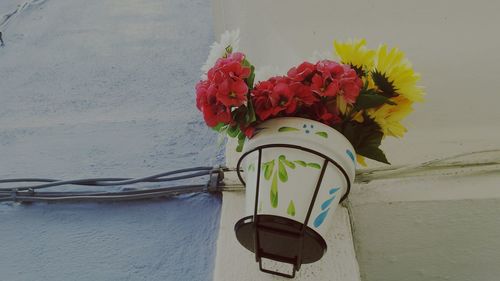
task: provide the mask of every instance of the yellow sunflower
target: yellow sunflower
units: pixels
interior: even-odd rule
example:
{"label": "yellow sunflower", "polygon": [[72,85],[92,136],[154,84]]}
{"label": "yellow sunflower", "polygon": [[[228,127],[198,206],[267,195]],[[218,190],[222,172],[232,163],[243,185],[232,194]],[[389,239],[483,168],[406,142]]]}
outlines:
{"label": "yellow sunflower", "polygon": [[412,106],[413,102],[406,98],[402,96],[398,96],[391,99],[392,103],[393,101],[397,105],[385,104],[376,109],[371,109],[367,111],[368,115],[374,119],[380,127],[385,136],[401,137],[405,134],[407,130],[400,122],[409,115],[413,110]]}
{"label": "yellow sunflower", "polygon": [[359,74],[363,74],[372,69],[374,65],[375,51],[367,48],[365,39],[359,39],[357,40],[351,40],[344,42],[334,41],[334,49],[337,56],[342,63],[351,65]]}
{"label": "yellow sunflower", "polygon": [[414,71],[410,62],[405,57],[404,53],[396,47],[389,50],[385,44],[383,44],[377,49],[375,60],[376,60],[374,69],[372,71],[372,78],[375,84],[384,96],[391,97],[400,95],[413,102],[423,101],[424,92],[422,88],[416,85],[420,79],[420,75]]}

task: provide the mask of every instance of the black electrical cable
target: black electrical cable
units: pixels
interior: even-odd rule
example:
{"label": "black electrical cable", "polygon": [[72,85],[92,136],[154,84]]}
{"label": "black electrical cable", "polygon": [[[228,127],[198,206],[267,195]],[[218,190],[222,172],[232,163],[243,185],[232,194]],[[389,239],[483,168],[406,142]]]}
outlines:
{"label": "black electrical cable", "polygon": [[30,202],[41,202],[70,201],[95,201],[99,202],[104,201],[118,201],[129,200],[148,199],[162,197],[167,197],[189,193],[202,192],[206,191],[206,185],[203,184],[199,185],[187,185],[156,189],[151,189],[139,190],[132,192],[112,192],[92,193],[70,194],[63,192],[59,194],[55,194],[55,192],[49,195],[44,192],[32,194],[28,194],[18,193],[14,196],[8,197],[0,197],[0,202],[5,201]]}
{"label": "black electrical cable", "polygon": [[[32,189],[38,189],[70,184],[73,185],[102,186],[127,185],[142,182],[164,182],[192,178],[209,174],[213,167],[196,167],[192,168],[177,170],[158,174],[146,177],[134,179],[132,178],[92,178],[72,180],[60,180],[37,178],[38,179],[30,178],[17,178],[0,180],[0,184],[5,183],[30,182],[48,182],[48,183],[39,185],[16,187],[16,189],[20,191]],[[177,174],[191,172],[195,172],[198,171],[203,171],[186,175],[168,178],[162,178],[164,177]],[[14,188],[0,188],[0,191],[12,191]]]}
{"label": "black electrical cable", "polygon": [[[145,199],[173,196],[187,193],[220,191],[219,187],[223,178],[223,173],[231,170],[223,167],[195,167],[191,168],[177,170],[140,178],[93,178],[73,180],[63,180],[40,178],[17,178],[0,180],[0,184],[14,183],[45,182],[45,184],[8,188],[0,188],[0,202],[10,201],[21,202],[88,201],[115,201]],[[63,191],[37,191],[38,189],[66,185],[104,186],[113,186],[130,185],[143,182],[162,182],[182,180],[205,176],[211,176],[205,184],[194,184],[155,188],[145,188],[133,190],[117,191],[73,191],[69,192]],[[178,174],[183,174],[185,175],[173,176]]]}
{"label": "black electrical cable", "polygon": [[[37,185],[26,187],[22,187],[16,188],[21,191],[32,189],[40,189],[59,186],[64,185],[72,185],[97,186],[101,187],[106,186],[127,185],[144,182],[165,182],[177,180],[187,179],[202,176],[209,175],[209,171],[205,172],[200,172],[182,176],[167,178],[145,179],[144,180],[138,179],[125,179],[104,178],[86,179],[71,180],[61,181],[55,181],[51,183],[47,184]],[[5,190],[6,189],[0,189],[0,193]]]}

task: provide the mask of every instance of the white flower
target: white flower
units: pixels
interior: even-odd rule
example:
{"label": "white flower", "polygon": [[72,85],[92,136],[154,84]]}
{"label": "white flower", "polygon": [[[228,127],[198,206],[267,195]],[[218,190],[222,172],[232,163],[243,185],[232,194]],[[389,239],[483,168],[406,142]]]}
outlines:
{"label": "white flower", "polygon": [[205,63],[201,68],[202,72],[201,79],[206,79],[206,75],[209,69],[213,67],[218,59],[226,56],[229,49],[229,53],[238,51],[239,47],[239,40],[240,42],[239,36],[240,32],[239,29],[230,31],[226,31],[222,34],[219,42],[214,42],[211,46],[209,55]]}
{"label": "white flower", "polygon": [[255,80],[254,78],[255,83],[256,83],[267,80],[272,77],[277,76],[281,76],[286,74],[277,67],[275,66],[264,66],[259,68],[255,69]]}

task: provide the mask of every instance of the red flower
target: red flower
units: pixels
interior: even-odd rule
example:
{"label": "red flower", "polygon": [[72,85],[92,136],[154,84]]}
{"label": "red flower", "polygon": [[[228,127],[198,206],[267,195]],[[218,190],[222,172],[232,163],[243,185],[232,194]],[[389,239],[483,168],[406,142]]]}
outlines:
{"label": "red flower", "polygon": [[311,75],[315,70],[315,65],[311,63],[307,62],[303,62],[303,63],[298,66],[299,67],[294,67],[289,70],[287,74],[289,78],[293,81],[301,82],[305,80],[311,76]]}
{"label": "red flower", "polygon": [[211,104],[204,107],[203,110],[203,117],[205,121],[209,127],[213,127],[217,126],[217,124],[221,123],[228,124],[232,122],[231,114],[228,110],[223,104],[219,103],[214,103],[216,104]]}
{"label": "red flower", "polygon": [[312,79],[311,88],[312,91],[320,96],[336,96],[337,93],[339,89],[339,81],[337,80],[332,80],[328,77],[324,77],[319,74],[315,74]]}
{"label": "red flower", "polygon": [[288,79],[282,78],[278,78],[274,87],[272,94],[274,98],[277,102],[277,113],[284,111],[288,114],[292,113],[296,110],[297,106],[297,102],[295,98],[294,93],[290,87]]}
{"label": "red flower", "polygon": [[274,115],[275,107],[276,102],[274,100],[271,94],[274,87],[274,83],[270,80],[264,81],[257,84],[252,91],[253,103],[256,114],[261,120],[267,120],[270,116]]}
{"label": "red flower", "polygon": [[312,108],[311,106],[312,119],[323,123],[330,126],[341,123],[341,119],[338,114],[327,109],[329,108],[323,104],[315,104]]}
{"label": "red flower", "polygon": [[196,86],[197,97],[196,98],[197,108],[204,113],[203,114],[205,121],[209,127],[213,127],[220,123],[228,124],[228,123],[232,122],[231,113],[228,108],[218,101],[216,97],[216,89],[215,85],[210,83],[210,82],[206,80],[204,81],[200,81]]}
{"label": "red flower", "polygon": [[343,73],[344,71],[343,65],[331,60],[321,60],[323,61],[318,61],[316,64],[316,69],[323,77],[328,78],[334,78]]}
{"label": "red flower", "polygon": [[362,86],[362,81],[357,75],[354,69],[351,69],[349,66],[340,64],[336,62],[327,60],[317,62],[316,66],[317,72],[312,78],[311,87],[312,91],[321,96],[328,97],[333,97],[339,94],[343,96],[347,103],[352,104],[356,101],[357,96],[358,96]]}
{"label": "red flower", "polygon": [[205,121],[209,127],[213,127],[219,124],[220,123],[228,124],[232,122],[232,119],[231,114],[227,108],[223,104],[219,103],[212,103],[214,104],[209,104],[204,106],[202,109]]}
{"label": "red flower", "polygon": [[241,130],[245,135],[248,138],[254,137],[252,136],[254,135],[256,130],[255,127],[247,126],[249,127],[245,127],[241,128]]}
{"label": "red flower", "polygon": [[294,97],[299,106],[300,106],[304,105],[309,106],[318,101],[318,99],[313,93],[310,86],[305,85],[302,83],[297,82],[293,82],[290,84],[290,88],[294,94]]}
{"label": "red flower", "polygon": [[354,104],[359,94],[362,87],[362,81],[357,75],[356,71],[348,66],[344,66],[345,70],[344,73],[340,79],[340,84],[341,94],[344,98],[348,104]]}
{"label": "red flower", "polygon": [[206,81],[199,81],[196,85],[195,87],[196,91],[196,105],[199,111],[200,109],[200,112],[202,108],[207,102],[207,92],[209,84],[208,81],[204,80]]}
{"label": "red flower", "polygon": [[196,93],[197,91],[196,103],[199,110],[203,112],[204,118],[208,126],[213,127],[220,123],[229,124],[234,122],[232,115],[232,108],[242,106],[247,100],[248,87],[245,81],[249,76],[251,72],[250,67],[242,65],[245,57],[242,53],[232,53],[228,57],[218,59],[214,66],[207,72],[207,80],[201,81],[196,85]]}
{"label": "red flower", "polygon": [[218,80],[228,74],[231,78],[235,78],[235,77],[243,79],[248,78],[251,72],[251,67],[243,66],[243,62],[245,58],[244,54],[240,53],[231,53],[228,57],[224,58],[219,58],[216,63],[214,67],[209,70],[207,74],[208,80],[214,81]]}
{"label": "red flower", "polygon": [[214,67],[209,70],[207,74],[208,80],[217,87],[216,96],[219,101],[227,107],[235,106],[237,107],[245,103],[247,100],[248,87],[244,79],[248,78],[251,72],[250,68],[242,65],[245,56],[241,53],[232,53],[227,57],[218,59]]}
{"label": "red flower", "polygon": [[[213,127],[221,123],[236,127],[250,139],[255,133],[256,126],[262,122],[271,118],[281,116],[296,116],[316,120],[330,126],[335,126],[342,122],[341,115],[346,113],[346,105],[355,103],[363,83],[354,70],[348,66],[329,60],[320,61],[315,64],[305,62],[289,70],[287,76],[278,76],[258,83],[248,96],[249,89],[245,81],[249,77],[251,70],[245,62],[245,56],[241,53],[234,53],[225,58],[220,58],[207,73],[207,80],[201,81],[196,85],[196,105],[202,113],[208,126]],[[254,120],[250,109],[252,105],[258,121],[249,121]],[[251,100],[247,101],[249,95]]]}
{"label": "red flower", "polygon": [[288,114],[294,113],[297,108],[297,101],[293,91],[289,84],[290,80],[285,77],[273,77],[256,85],[252,93],[253,95],[253,99],[256,115],[262,120],[267,120],[269,117],[278,115],[281,112]]}
{"label": "red flower", "polygon": [[218,87],[216,95],[217,99],[227,107],[234,106],[238,107],[243,104],[247,101],[247,96],[248,88],[246,83],[242,80],[238,78],[234,79],[228,78],[230,79],[223,80],[222,83],[218,84]]}

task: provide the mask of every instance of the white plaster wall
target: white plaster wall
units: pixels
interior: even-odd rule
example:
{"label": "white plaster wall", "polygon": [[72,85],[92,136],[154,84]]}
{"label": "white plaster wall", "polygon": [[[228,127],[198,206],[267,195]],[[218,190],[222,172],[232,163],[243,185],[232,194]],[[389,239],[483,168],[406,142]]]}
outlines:
{"label": "white plaster wall", "polygon": [[426,160],[434,160],[460,152],[486,150],[487,152],[468,155],[446,161],[442,168],[430,169],[400,177],[396,174],[387,179],[355,184],[352,190],[349,207],[353,223],[356,251],[362,274],[362,280],[376,281],[417,280],[476,280],[493,281],[498,280],[500,255],[500,151],[498,147],[500,139],[496,131],[482,132],[476,129],[471,132],[478,132],[464,137],[457,132],[452,131],[440,140],[434,140],[430,137],[415,138],[407,144],[411,149],[392,151],[396,155],[403,154],[416,163]]}
{"label": "white plaster wall", "polygon": [[[500,2],[484,0],[476,1],[432,0],[414,1],[382,0],[362,1],[279,1],[214,0],[214,16],[216,33],[226,29],[241,28],[242,49],[255,65],[276,65],[284,71],[292,65],[310,57],[315,50],[331,50],[332,40],[365,37],[373,48],[380,42],[398,46],[405,51],[417,70],[422,74],[422,82],[427,92],[426,103],[417,105],[415,112],[406,123],[410,131],[403,140],[385,139],[383,148],[391,162],[396,165],[412,165],[453,155],[478,151],[500,149],[500,114],[498,108],[500,97],[497,83],[500,60],[500,37],[496,35],[500,20]],[[499,204],[498,197],[500,177],[498,169],[472,175],[455,167],[422,175],[355,185],[350,197],[355,243],[363,281],[409,280],[498,280],[500,255]],[[477,163],[500,162],[498,157],[476,159]],[[370,167],[381,167],[380,163],[370,163]]]}
{"label": "white plaster wall", "polygon": [[226,29],[240,28],[242,36],[241,44],[249,59],[257,66],[269,64],[286,69],[302,60],[310,57],[314,51],[331,51],[333,39],[345,40],[349,38],[364,37],[372,47],[384,42],[394,46],[398,46],[405,51],[417,70],[422,73],[422,84],[426,87],[428,94],[426,104],[418,107],[410,122],[414,127],[439,128],[451,126],[456,127],[496,126],[500,117],[496,103],[488,101],[498,101],[497,67],[500,63],[500,37],[496,36],[500,22],[498,15],[500,8],[500,2],[491,0],[468,1],[446,0],[437,1],[429,0],[414,1],[386,0],[353,1],[325,0],[306,1],[296,0],[277,0],[273,1],[261,0],[250,1],[238,0],[213,0],[215,28],[216,33]]}
{"label": "white plaster wall", "polygon": [[499,272],[500,228],[498,221],[500,214],[500,200],[496,199],[473,200],[463,199],[464,200],[397,202],[375,203],[359,205],[354,205],[352,209],[355,225],[355,232],[357,252],[357,257],[363,271],[362,280],[394,281],[399,280],[411,281],[426,280],[476,280],[493,281],[498,280]]}

